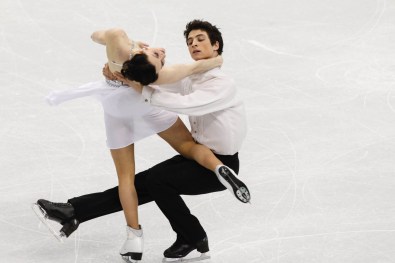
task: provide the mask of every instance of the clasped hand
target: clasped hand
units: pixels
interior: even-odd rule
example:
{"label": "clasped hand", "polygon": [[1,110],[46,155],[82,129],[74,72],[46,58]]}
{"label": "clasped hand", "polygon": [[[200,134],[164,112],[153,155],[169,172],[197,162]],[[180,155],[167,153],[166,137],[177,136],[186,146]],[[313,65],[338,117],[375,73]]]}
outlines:
{"label": "clasped hand", "polygon": [[142,93],[143,86],[138,82],[134,81],[132,81],[126,78],[119,72],[111,72],[107,63],[106,63],[103,68],[102,71],[103,74],[106,79],[111,80],[116,80],[121,82],[132,88],[136,91],[140,93]]}

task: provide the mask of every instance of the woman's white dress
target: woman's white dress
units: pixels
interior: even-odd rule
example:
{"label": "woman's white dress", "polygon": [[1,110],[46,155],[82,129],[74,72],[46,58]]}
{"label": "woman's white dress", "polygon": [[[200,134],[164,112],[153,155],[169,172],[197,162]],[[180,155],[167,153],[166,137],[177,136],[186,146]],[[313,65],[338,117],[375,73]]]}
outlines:
{"label": "woman's white dress", "polygon": [[117,149],[125,147],[137,141],[170,128],[176,121],[178,117],[176,114],[151,106],[145,102],[143,97],[133,89],[127,86],[116,85],[114,82],[103,80],[104,81],[91,82],[81,86],[79,88],[61,91],[52,91],[46,98],[47,102],[52,105],[56,105],[71,100],[88,96],[92,96],[99,100],[103,107],[105,124],[107,139],[107,146],[111,149]]}

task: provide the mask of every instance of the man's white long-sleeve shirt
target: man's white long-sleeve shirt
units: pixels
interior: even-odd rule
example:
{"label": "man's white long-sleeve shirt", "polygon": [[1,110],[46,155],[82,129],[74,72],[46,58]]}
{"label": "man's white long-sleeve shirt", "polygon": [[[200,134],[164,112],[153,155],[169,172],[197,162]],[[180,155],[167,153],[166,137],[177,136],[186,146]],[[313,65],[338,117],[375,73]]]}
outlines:
{"label": "man's white long-sleeve shirt", "polygon": [[219,68],[216,68],[201,74],[196,74],[186,78],[175,84],[159,86],[144,86],[142,94],[146,102],[154,106],[170,111],[189,116],[192,136],[197,142],[206,146],[218,154],[225,155],[232,155],[239,151],[246,134],[246,117],[243,103],[236,98],[236,88],[232,79],[225,75]]}

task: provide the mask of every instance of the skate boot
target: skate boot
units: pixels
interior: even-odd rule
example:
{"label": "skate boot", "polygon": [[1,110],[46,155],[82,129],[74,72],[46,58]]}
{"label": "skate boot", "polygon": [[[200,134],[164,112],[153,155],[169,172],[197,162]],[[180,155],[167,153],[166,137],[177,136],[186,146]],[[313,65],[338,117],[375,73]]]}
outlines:
{"label": "skate boot", "polygon": [[224,165],[218,165],[215,170],[215,174],[216,174],[219,180],[236,198],[240,201],[244,203],[249,203],[251,198],[250,193],[247,187],[238,177],[234,171],[230,168]]}
{"label": "skate boot", "polygon": [[135,229],[128,226],[126,226],[126,228],[127,238],[122,247],[120,251],[120,254],[125,262],[135,263],[140,261],[142,257],[143,251],[143,231],[140,225],[140,229]]}
{"label": "skate boot", "polygon": [[[161,261],[165,263],[168,262],[192,262],[205,260],[210,258],[209,251],[208,241],[207,237],[198,242],[194,246],[188,243],[182,238],[178,234],[177,239],[174,244],[164,251],[164,259]],[[187,258],[186,256],[190,254],[195,249],[202,254],[198,255],[195,255]]]}
{"label": "skate boot", "polygon": [[[75,218],[74,209],[70,203],[54,203],[40,198],[37,202],[32,205],[33,210],[42,222],[59,241],[63,243],[63,238],[69,236],[77,229],[79,225],[79,221]],[[58,231],[56,225],[51,221],[54,221],[64,226]]]}

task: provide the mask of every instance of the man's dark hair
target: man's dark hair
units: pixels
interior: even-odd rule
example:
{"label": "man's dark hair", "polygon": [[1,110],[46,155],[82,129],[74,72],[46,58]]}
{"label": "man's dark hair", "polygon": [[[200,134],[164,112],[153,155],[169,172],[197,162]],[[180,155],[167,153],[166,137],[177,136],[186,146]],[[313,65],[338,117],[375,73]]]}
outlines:
{"label": "man's dark hair", "polygon": [[158,79],[158,75],[156,72],[155,66],[150,63],[146,54],[135,54],[131,60],[125,61],[122,68],[121,73],[124,77],[130,80],[139,82],[143,85],[148,85],[154,82]]}
{"label": "man's dark hair", "polygon": [[211,45],[215,45],[215,44],[218,40],[219,46],[219,47],[217,51],[219,55],[221,55],[223,51],[223,41],[221,33],[217,27],[206,21],[202,20],[193,20],[186,25],[186,30],[185,28],[184,34],[186,41],[188,40],[188,36],[191,31],[194,30],[201,30],[207,33],[210,40]]}

